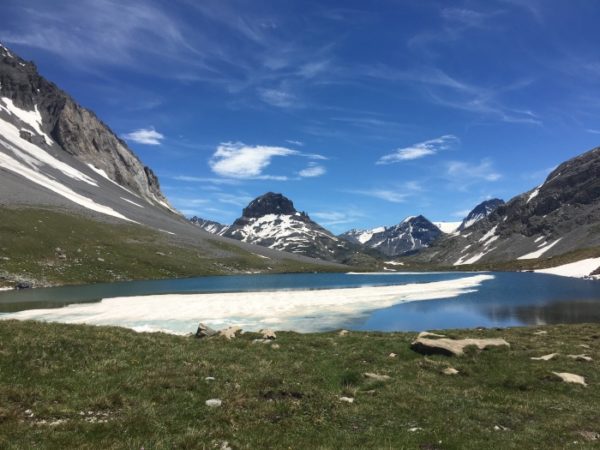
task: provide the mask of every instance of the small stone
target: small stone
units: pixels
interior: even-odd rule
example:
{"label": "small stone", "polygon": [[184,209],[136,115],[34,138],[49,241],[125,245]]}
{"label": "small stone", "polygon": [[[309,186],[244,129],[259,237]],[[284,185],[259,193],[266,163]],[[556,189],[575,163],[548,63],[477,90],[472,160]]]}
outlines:
{"label": "small stone", "polygon": [[205,381],[215,381],[216,379],[216,378],[211,376],[207,376],[206,378],[205,376]]}
{"label": "small stone", "polygon": [[344,329],[342,330],[340,330],[338,334],[340,336],[345,336],[349,334],[349,331]]}
{"label": "small stone", "polygon": [[591,347],[589,345],[585,344],[579,344],[578,346],[585,349],[591,349]]}
{"label": "small stone", "polygon": [[273,340],[276,339],[276,334],[273,330],[269,329],[263,329],[258,332],[262,334],[263,339]]}
{"label": "small stone", "polygon": [[495,431],[507,431],[508,429],[508,428],[501,425],[495,425],[494,428]]}
{"label": "small stone", "polygon": [[397,354],[392,352],[392,353],[389,354],[390,359],[391,358],[393,358],[397,357]]}
{"label": "small stone", "polygon": [[581,376],[576,374],[568,373],[564,372],[560,373],[556,372],[551,372],[558,377],[563,381],[567,383],[579,384],[585,386],[587,386],[584,377]]}
{"label": "small stone", "polygon": [[165,256],[167,255],[163,252],[158,251],[154,253],[157,255],[160,256]]}
{"label": "small stone", "polygon": [[343,402],[352,403],[354,402],[354,398],[342,396],[338,399]]}
{"label": "small stone", "polygon": [[590,362],[593,360],[591,357],[584,354],[581,354],[577,355],[567,355],[567,357],[573,359],[577,361],[581,361]]}
{"label": "small stone", "polygon": [[200,338],[209,337],[216,335],[218,332],[215,330],[202,323],[199,323],[195,336],[196,338]]}
{"label": "small stone", "polygon": [[228,441],[223,441],[220,446],[220,449],[218,450],[232,450],[232,449],[229,445]]}
{"label": "small stone", "polygon": [[104,258],[99,257],[98,256],[97,261],[102,262],[106,261],[105,260]]}
{"label": "small stone", "polygon": [[420,427],[412,427],[407,430],[410,432],[415,432],[420,431],[423,429]]}
{"label": "small stone", "polygon": [[271,342],[271,340],[267,339],[254,339],[252,342],[252,344],[270,344]]}
{"label": "small stone", "polygon": [[370,373],[369,372],[362,374],[367,378],[376,381],[387,381],[391,379],[391,377],[387,375],[375,374],[377,373]]}
{"label": "small stone", "polygon": [[547,335],[548,333],[548,332],[544,330],[540,330],[533,333],[535,335]]}
{"label": "small stone", "polygon": [[529,358],[532,360],[543,361],[548,361],[554,359],[557,355],[558,357],[558,353],[553,353],[545,355],[538,357],[533,357]]}
{"label": "small stone", "polygon": [[445,375],[456,375],[460,372],[456,369],[451,367],[448,367],[444,369],[443,368],[442,373]]}
{"label": "small stone", "polygon": [[280,347],[280,345],[276,343],[275,343],[271,345],[271,348],[276,350],[277,349],[281,348]]}
{"label": "small stone", "polygon": [[222,400],[218,399],[208,399],[210,400],[206,400],[205,404],[209,407],[220,407],[222,404]]}

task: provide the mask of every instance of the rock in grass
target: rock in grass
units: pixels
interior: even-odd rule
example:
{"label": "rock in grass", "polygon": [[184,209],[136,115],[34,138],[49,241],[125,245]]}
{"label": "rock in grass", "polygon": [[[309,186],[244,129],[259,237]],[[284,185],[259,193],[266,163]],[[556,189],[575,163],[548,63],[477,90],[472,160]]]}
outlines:
{"label": "rock in grass", "polygon": [[206,406],[213,408],[222,406],[222,400],[218,399],[210,399],[205,401]]}
{"label": "rock in grass", "polygon": [[548,361],[554,359],[557,355],[558,357],[558,353],[553,353],[549,354],[537,357],[533,357],[529,358],[532,360],[543,361]]}
{"label": "rock in grass", "polygon": [[584,354],[581,354],[577,355],[567,355],[567,357],[573,359],[577,361],[581,361],[590,362],[593,360],[591,357]]}
{"label": "rock in grass", "polygon": [[443,368],[442,373],[445,375],[456,375],[460,372],[456,369],[451,367],[448,367],[444,369]]}
{"label": "rock in grass", "polygon": [[390,359],[391,358],[393,358],[397,357],[397,354],[392,352],[392,353],[389,354]]}
{"label": "rock in grass", "polygon": [[540,330],[533,333],[535,335],[546,335],[549,333],[545,330]]}
{"label": "rock in grass", "polygon": [[196,332],[195,337],[197,338],[201,338],[210,337],[215,335],[218,333],[217,331],[212,329],[206,325],[202,323],[200,323]]}
{"label": "rock in grass", "polygon": [[350,333],[349,332],[348,330],[342,329],[344,330],[340,330],[338,334],[340,336],[345,336]]}
{"label": "rock in grass", "polygon": [[562,372],[561,373],[557,372],[551,372],[558,377],[563,381],[567,383],[579,384],[585,386],[587,386],[584,377],[579,375],[570,373]]}
{"label": "rock in grass", "polygon": [[370,373],[368,372],[363,374],[364,376],[365,377],[371,380],[378,381],[387,381],[391,379],[391,377],[387,375],[383,375],[374,373]]}
{"label": "rock in grass", "polygon": [[236,337],[236,334],[242,331],[242,328],[238,326],[231,326],[226,329],[222,330],[219,332],[219,336],[225,337],[226,339],[230,340]]}
{"label": "rock in grass", "polygon": [[273,330],[269,329],[263,329],[258,332],[262,334],[262,338],[265,339],[272,340],[276,339],[276,334]]}
{"label": "rock in grass", "polygon": [[339,398],[340,401],[348,403],[352,403],[354,402],[354,398],[342,396],[342,397]]}
{"label": "rock in grass", "polygon": [[463,339],[457,340],[445,338],[438,339],[418,338],[411,343],[411,349],[422,354],[439,354],[451,356],[460,356],[464,354],[464,349],[470,346],[474,346],[481,350],[488,348],[486,347],[503,346],[510,347],[510,344],[503,339],[499,338],[489,339]]}

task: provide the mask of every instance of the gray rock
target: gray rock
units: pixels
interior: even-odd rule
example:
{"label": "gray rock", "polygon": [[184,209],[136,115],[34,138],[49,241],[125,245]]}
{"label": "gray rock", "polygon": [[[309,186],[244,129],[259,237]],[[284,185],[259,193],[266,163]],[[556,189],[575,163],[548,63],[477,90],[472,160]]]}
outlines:
{"label": "gray rock", "polygon": [[445,338],[438,339],[418,338],[411,343],[411,349],[422,354],[439,354],[453,356],[460,356],[464,354],[464,349],[470,346],[474,346],[481,350],[488,348],[486,347],[501,346],[510,347],[510,344],[503,339],[464,339],[456,340]]}
{"label": "gray rock", "polygon": [[201,338],[210,337],[215,335],[219,332],[215,330],[202,323],[201,322],[198,326],[195,336],[197,338]]}

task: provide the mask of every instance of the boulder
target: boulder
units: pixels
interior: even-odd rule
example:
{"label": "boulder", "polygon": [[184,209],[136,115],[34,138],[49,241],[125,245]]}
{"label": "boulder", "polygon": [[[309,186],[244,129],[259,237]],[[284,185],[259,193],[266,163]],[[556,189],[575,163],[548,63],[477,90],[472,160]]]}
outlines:
{"label": "boulder", "polygon": [[498,338],[492,339],[464,339],[456,340],[447,338],[433,339],[420,337],[411,343],[411,349],[422,354],[439,354],[451,356],[460,356],[464,354],[464,348],[471,346],[475,346],[480,350],[486,349],[487,347],[502,346],[510,347],[510,344],[503,339]]}
{"label": "boulder", "polygon": [[348,403],[352,403],[354,402],[354,398],[350,397],[347,397],[343,396],[339,398],[340,401]]}
{"label": "boulder", "polygon": [[215,335],[218,333],[217,331],[212,329],[206,325],[202,323],[200,323],[196,332],[195,337],[197,338],[201,338],[210,337]]}
{"label": "boulder", "polygon": [[262,334],[262,338],[265,339],[272,340],[276,339],[276,334],[273,330],[269,329],[263,329],[258,332]]}
{"label": "boulder", "polygon": [[219,336],[225,337],[226,339],[230,340],[236,337],[236,334],[242,331],[242,328],[238,326],[231,326],[226,329],[219,331]]}
{"label": "boulder", "polygon": [[442,370],[442,374],[447,375],[456,375],[460,372],[456,369],[451,367],[448,367]]}

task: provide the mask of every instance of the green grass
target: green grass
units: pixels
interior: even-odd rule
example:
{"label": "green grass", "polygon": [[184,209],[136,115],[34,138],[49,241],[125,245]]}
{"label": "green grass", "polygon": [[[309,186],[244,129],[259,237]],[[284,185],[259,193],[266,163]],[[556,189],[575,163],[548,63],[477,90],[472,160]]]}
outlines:
{"label": "green grass", "polygon": [[[40,209],[12,209],[2,208],[0,212],[0,285],[10,285],[18,280],[30,281],[35,285],[80,284],[126,280],[172,278],[239,273],[254,271],[274,273],[283,272],[326,271],[341,270],[330,266],[308,264],[290,260],[266,260],[233,245],[216,241],[207,241],[201,246],[181,244],[167,234],[140,225],[103,223],[81,216]],[[63,252],[56,252],[57,247]],[[60,253],[66,255],[62,259]]]}
{"label": "green grass", "polygon": [[[511,343],[511,349],[496,348],[482,352],[469,351],[464,357],[422,356],[408,349],[414,333],[353,333],[347,335],[278,333],[278,349],[250,342],[257,336],[250,333],[229,342],[219,338],[201,340],[160,334],[138,334],[125,329],[9,321],[0,323],[0,448],[99,448],[148,449],[195,448],[218,449],[224,440],[234,449],[276,448],[503,449],[593,448],[598,442],[587,442],[579,431],[600,432],[600,325],[547,326],[548,335],[535,335],[536,328],[449,331],[451,337],[503,337]],[[550,371],[567,371],[585,376],[589,387],[561,383]],[[369,382],[363,375],[364,371],[390,375],[388,382]],[[558,351],[562,356],[549,362],[531,361],[530,357]],[[590,363],[573,361],[563,355],[584,352],[595,359]],[[205,405],[206,399],[221,398],[223,406],[212,409]],[[441,375],[441,370],[451,365],[461,372],[456,376]],[[339,396],[354,397],[354,404],[340,402]],[[591,345],[591,350],[582,349],[579,344]]]}

